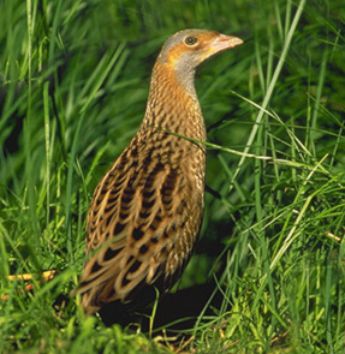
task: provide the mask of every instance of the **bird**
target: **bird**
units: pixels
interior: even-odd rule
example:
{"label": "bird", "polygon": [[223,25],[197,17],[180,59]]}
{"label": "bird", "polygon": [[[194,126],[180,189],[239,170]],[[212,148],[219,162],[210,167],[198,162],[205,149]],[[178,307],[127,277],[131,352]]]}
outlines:
{"label": "bird", "polygon": [[141,298],[145,289],[158,289],[161,294],[167,292],[179,278],[190,257],[201,227],[204,203],[206,152],[204,143],[206,139],[205,123],[194,85],[196,68],[203,62],[216,54],[234,48],[244,42],[238,37],[204,29],[185,29],[174,34],[166,40],[157,58],[152,71],[148,98],[144,117],[138,131],[96,187],[87,217],[87,233],[86,250],[87,256],[77,290],[80,295],[82,308],[86,314],[94,314],[110,303],[122,303],[129,304]]}

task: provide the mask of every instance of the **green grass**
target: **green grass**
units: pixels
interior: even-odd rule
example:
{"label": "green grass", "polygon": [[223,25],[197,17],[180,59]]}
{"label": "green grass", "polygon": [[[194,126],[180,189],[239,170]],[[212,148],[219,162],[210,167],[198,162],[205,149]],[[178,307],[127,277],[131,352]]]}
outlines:
{"label": "green grass", "polygon": [[[215,29],[227,33],[244,33],[246,44],[211,60],[200,68],[197,79],[197,89],[208,128],[208,160],[207,183],[214,193],[207,193],[205,214],[200,243],[179,285],[184,288],[213,278],[217,285],[214,291],[222,294],[222,306],[201,312],[189,333],[195,335],[186,352],[210,353],[343,353],[345,340],[345,103],[345,35],[344,31],[345,9],[341,0],[317,1],[276,1],[225,0],[221,1],[95,0],[84,1],[12,0],[2,3],[0,14],[0,289],[0,297],[9,297],[0,301],[0,353],[170,353],[174,348],[160,344],[154,334],[137,333],[115,326],[106,329],[98,317],[85,317],[74,298],[64,307],[57,309],[52,306],[60,294],[67,294],[76,284],[84,261],[85,214],[96,183],[137,130],[144,112],[151,68],[161,45],[168,35],[180,29],[194,27]],[[7,281],[7,275],[26,273],[39,274],[46,269],[57,269],[59,274],[50,282],[41,285],[38,277],[34,282],[35,292],[24,294],[22,282]]]}

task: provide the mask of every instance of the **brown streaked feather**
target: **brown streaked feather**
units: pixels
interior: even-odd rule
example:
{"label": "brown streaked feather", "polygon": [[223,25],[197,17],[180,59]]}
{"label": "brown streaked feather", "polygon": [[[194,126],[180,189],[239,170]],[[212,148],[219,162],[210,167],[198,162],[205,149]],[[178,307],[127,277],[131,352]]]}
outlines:
{"label": "brown streaked feather", "polygon": [[[143,139],[135,137],[130,145],[117,160],[96,189],[88,217],[88,252],[96,251],[95,255],[86,263],[79,290],[83,295],[83,306],[89,312],[95,312],[102,304],[118,300],[128,300],[132,291],[141,283],[152,284],[160,277],[167,286],[172,284],[174,276],[185,263],[189,256],[200,225],[202,201],[202,193],[191,195],[196,183],[188,178],[190,166],[188,159],[195,151],[204,155],[203,151],[191,143],[175,136],[143,128],[141,137],[156,135],[156,144],[143,144]],[[186,161],[177,165],[174,160]]]}

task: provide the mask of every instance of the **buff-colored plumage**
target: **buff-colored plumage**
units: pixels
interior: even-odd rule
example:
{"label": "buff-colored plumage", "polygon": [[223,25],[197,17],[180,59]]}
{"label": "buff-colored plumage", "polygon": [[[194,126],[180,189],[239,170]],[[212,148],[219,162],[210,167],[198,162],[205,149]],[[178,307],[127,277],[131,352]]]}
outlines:
{"label": "buff-colored plumage", "polygon": [[164,291],[170,288],[179,275],[190,255],[201,225],[203,205],[205,166],[205,149],[195,141],[203,142],[206,138],[204,122],[194,87],[194,70],[199,64],[212,55],[243,43],[240,39],[205,30],[186,30],[177,33],[167,40],[157,60],[152,73],[149,98],[143,123],[129,145],[118,158],[96,188],[88,216],[88,226],[87,249],[90,257],[85,266],[81,279],[79,290],[82,296],[82,305],[87,313],[93,313],[106,304],[115,301],[131,301],[136,296],[140,296],[140,288],[147,286],[156,286]]}

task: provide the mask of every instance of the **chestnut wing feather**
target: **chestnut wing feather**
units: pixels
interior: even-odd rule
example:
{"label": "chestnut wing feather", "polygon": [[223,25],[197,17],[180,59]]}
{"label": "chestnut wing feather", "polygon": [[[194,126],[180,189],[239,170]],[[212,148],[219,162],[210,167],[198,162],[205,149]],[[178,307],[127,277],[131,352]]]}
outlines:
{"label": "chestnut wing feather", "polygon": [[202,202],[202,196],[190,194],[193,185],[180,166],[172,163],[174,159],[164,153],[164,149],[151,149],[134,141],[121,155],[96,189],[88,217],[88,252],[93,254],[86,264],[81,279],[79,291],[83,296],[83,307],[90,313],[97,311],[102,304],[118,300],[128,300],[132,291],[141,283],[152,284],[159,278],[163,278],[163,282],[169,286],[188,258],[200,225],[201,215],[199,208],[192,210],[192,206]]}

